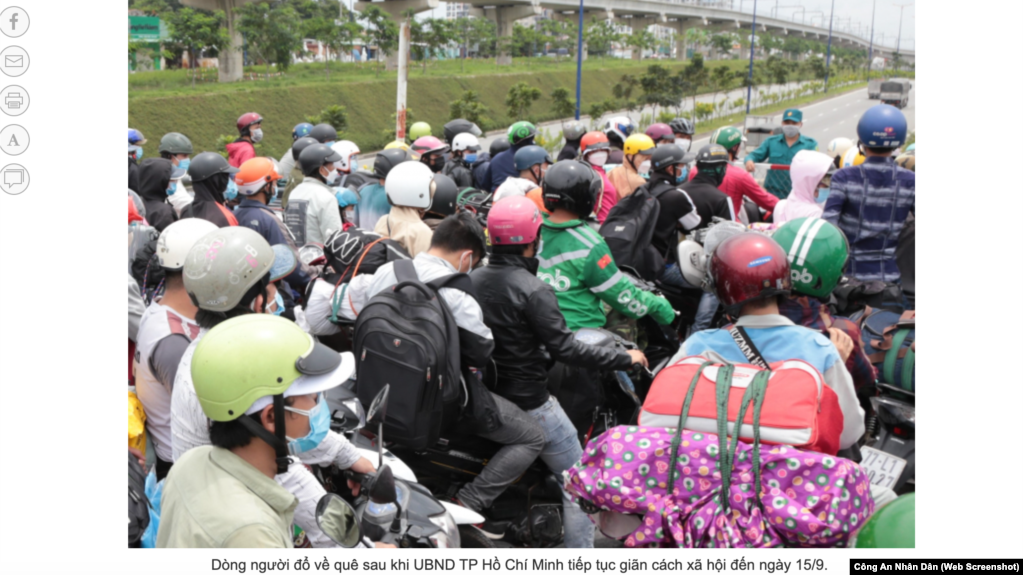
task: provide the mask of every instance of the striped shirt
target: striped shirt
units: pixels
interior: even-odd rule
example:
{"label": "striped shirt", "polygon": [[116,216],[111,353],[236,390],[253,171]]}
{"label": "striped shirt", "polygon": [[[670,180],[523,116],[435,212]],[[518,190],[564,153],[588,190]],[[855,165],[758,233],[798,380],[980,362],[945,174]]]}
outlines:
{"label": "striped shirt", "polygon": [[862,281],[877,280],[896,283],[900,277],[895,255],[899,234],[909,214],[915,211],[915,172],[896,166],[892,157],[868,157],[863,165],[840,169],[832,177],[830,193],[822,217],[841,229],[850,243],[850,254],[846,275]]}

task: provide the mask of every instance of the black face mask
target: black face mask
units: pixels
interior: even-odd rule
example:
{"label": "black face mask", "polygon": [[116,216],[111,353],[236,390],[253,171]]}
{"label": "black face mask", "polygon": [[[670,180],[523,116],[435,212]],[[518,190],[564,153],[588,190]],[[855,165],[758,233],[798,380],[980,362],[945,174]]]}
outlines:
{"label": "black face mask", "polygon": [[715,177],[716,185],[718,187],[722,184],[726,174],[727,170],[727,165],[722,165],[714,170],[713,173]]}
{"label": "black face mask", "polygon": [[445,158],[440,154],[429,157],[426,163],[433,173],[437,173],[441,172],[446,162]]}

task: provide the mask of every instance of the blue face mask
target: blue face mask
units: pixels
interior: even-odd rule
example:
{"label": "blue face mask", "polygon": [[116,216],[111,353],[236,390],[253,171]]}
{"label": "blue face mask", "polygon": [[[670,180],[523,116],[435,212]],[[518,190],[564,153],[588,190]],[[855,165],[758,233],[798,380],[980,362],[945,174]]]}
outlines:
{"label": "blue face mask", "polygon": [[276,310],[270,313],[278,316],[282,315],[285,309],[285,304],[282,296],[278,290],[275,298]]}
{"label": "blue face mask", "polygon": [[173,195],[176,191],[177,187],[177,182],[175,181],[171,181],[167,190],[166,191],[168,196],[169,196]]}
{"label": "blue face mask", "polygon": [[229,201],[235,199],[238,193],[238,188],[233,178],[229,178],[229,179],[226,191],[224,193],[224,197],[226,201]]}
{"label": "blue face mask", "polygon": [[136,161],[140,161],[142,159],[144,151],[141,147],[138,147],[135,153],[135,155]]}
{"label": "blue face mask", "polygon": [[680,174],[676,178],[676,183],[681,184],[686,182],[688,176],[689,170],[688,166],[685,166]]}
{"label": "blue face mask", "polygon": [[297,439],[287,438],[289,452],[294,455],[312,450],[322,442],[330,429],[330,411],[326,404],[325,398],[321,393],[317,399],[317,405],[311,410],[305,411],[285,406],[285,410],[309,417],[310,431],[306,436]]}
{"label": "blue face mask", "polygon": [[190,166],[190,160],[191,159],[187,158],[183,160],[179,160],[178,168],[179,168],[186,171],[186,173]]}
{"label": "blue face mask", "polygon": [[817,193],[818,191],[818,196],[816,199],[816,203],[825,203],[830,193],[830,188],[818,188]]}
{"label": "blue face mask", "polygon": [[467,154],[464,158],[467,163],[471,164],[476,162],[478,157],[478,155],[474,153],[472,154]]}

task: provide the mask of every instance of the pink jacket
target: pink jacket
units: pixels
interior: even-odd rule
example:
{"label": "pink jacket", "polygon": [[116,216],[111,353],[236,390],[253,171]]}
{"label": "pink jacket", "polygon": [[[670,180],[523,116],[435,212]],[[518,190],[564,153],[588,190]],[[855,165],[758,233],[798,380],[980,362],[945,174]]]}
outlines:
{"label": "pink jacket", "polygon": [[772,217],[775,225],[780,225],[788,221],[803,217],[812,217],[821,218],[825,204],[816,202],[814,195],[821,180],[833,165],[830,157],[820,152],[805,150],[800,150],[794,157],[790,166],[790,176],[792,184],[792,189],[787,199],[779,201]]}
{"label": "pink jacket", "polygon": [[611,209],[616,205],[618,198],[617,190],[610,180],[602,167],[598,166],[593,166],[594,170],[600,174],[603,182],[603,191],[601,195],[600,202],[597,208],[597,218],[598,222],[603,223]]}
{"label": "pink jacket", "polygon": [[255,157],[255,150],[253,144],[244,140],[237,140],[237,141],[227,144],[226,148],[228,152],[228,163],[233,167],[238,168],[246,161]]}

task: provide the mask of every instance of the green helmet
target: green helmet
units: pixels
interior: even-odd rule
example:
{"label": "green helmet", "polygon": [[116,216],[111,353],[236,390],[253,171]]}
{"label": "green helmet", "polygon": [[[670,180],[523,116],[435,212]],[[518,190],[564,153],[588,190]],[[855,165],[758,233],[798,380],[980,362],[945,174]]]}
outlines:
{"label": "green helmet", "polygon": [[409,140],[413,141],[421,137],[432,135],[432,131],[430,125],[425,122],[415,122],[410,128],[408,132]]}
{"label": "green helmet", "polygon": [[233,226],[218,229],[198,239],[187,254],[183,269],[184,286],[192,302],[200,309],[219,312],[227,312],[238,306],[245,295],[250,289],[265,278],[268,283],[270,270],[274,262],[274,252],[266,240],[258,233],[244,226]]}
{"label": "green helmet", "polygon": [[508,138],[510,143],[514,146],[527,139],[534,138],[537,134],[537,130],[534,124],[526,121],[520,121],[511,125],[508,130]]}
{"label": "green helmet", "polygon": [[742,142],[743,137],[741,131],[737,128],[730,126],[725,126],[715,131],[710,138],[710,143],[718,144],[729,150],[730,150],[738,144]]}
{"label": "green helmet", "polygon": [[772,237],[786,252],[790,262],[793,290],[802,294],[823,298],[830,294],[841,278],[849,252],[848,242],[843,233],[834,225],[818,218],[806,217],[788,221],[774,232]]}
{"label": "green helmet", "polygon": [[854,535],[851,547],[856,548],[915,548],[915,493],[908,493],[877,510]]}
{"label": "green helmet", "polygon": [[[318,343],[295,323],[284,318],[268,314],[247,314],[222,322],[209,331],[196,346],[191,364],[191,375],[196,395],[205,414],[213,421],[232,421],[249,412],[255,412],[269,404],[265,397],[299,395],[322,391],[324,385],[331,387],[344,382],[344,373],[333,374],[345,363],[354,366],[354,360],[343,362],[343,356]],[[331,374],[330,378],[316,377]],[[303,376],[308,376],[296,383]]]}
{"label": "green helmet", "polygon": [[183,134],[175,132],[171,132],[164,135],[161,139],[158,151],[161,153],[166,152],[172,154],[193,154],[193,146],[190,140]]}

